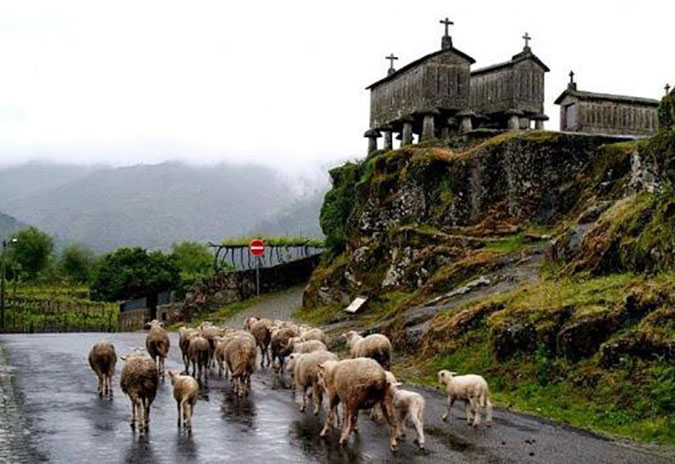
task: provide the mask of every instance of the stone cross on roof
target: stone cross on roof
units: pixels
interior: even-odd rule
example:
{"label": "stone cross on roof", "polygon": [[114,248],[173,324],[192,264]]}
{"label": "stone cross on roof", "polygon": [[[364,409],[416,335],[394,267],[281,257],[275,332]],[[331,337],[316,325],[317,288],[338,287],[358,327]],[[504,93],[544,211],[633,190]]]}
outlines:
{"label": "stone cross on roof", "polygon": [[395,72],[394,63],[395,60],[398,60],[398,56],[397,58],[393,53],[388,56],[384,58],[390,61],[390,66],[388,72],[388,74],[392,74]]}
{"label": "stone cross on roof", "polygon": [[445,35],[446,37],[449,36],[449,27],[450,25],[454,25],[454,22],[450,21],[447,17],[443,20],[438,21],[445,26]]}
{"label": "stone cross on roof", "polygon": [[671,88],[669,84],[667,83],[665,86],[665,94],[668,95],[669,95],[670,89]]}
{"label": "stone cross on roof", "polygon": [[526,32],[522,38],[525,40],[525,47],[523,48],[528,49],[529,47],[529,41],[532,39],[527,32]]}
{"label": "stone cross on roof", "polygon": [[569,74],[570,80],[570,84],[574,84],[574,75],[575,75],[574,71],[571,70]]}

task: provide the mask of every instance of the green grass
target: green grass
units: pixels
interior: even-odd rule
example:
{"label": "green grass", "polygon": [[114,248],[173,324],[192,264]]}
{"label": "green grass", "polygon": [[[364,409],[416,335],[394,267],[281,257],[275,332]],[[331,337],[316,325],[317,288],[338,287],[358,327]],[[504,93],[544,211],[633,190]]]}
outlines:
{"label": "green grass", "polygon": [[305,246],[315,248],[325,248],[325,243],[323,239],[303,237],[299,236],[274,236],[256,235],[254,236],[245,236],[225,239],[221,243],[222,246],[231,247],[248,247],[252,239],[256,239],[263,240],[266,246],[271,247],[286,247]]}
{"label": "green grass", "polygon": [[313,326],[322,326],[330,323],[339,318],[342,313],[342,309],[340,305],[326,305],[313,308],[309,308],[301,307],[293,314],[293,318]]}
{"label": "green grass", "polygon": [[488,242],[486,246],[487,249],[494,252],[507,254],[515,252],[521,250],[525,247],[524,238],[523,239],[524,234],[520,233],[516,234],[510,235],[491,242]]}

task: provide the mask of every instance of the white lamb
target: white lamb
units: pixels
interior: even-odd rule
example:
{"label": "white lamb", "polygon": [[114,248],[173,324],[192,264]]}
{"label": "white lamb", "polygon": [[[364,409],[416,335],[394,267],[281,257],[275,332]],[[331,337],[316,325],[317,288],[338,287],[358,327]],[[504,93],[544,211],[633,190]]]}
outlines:
{"label": "white lamb", "polygon": [[425,441],[423,427],[423,418],[425,405],[425,401],[422,395],[415,392],[398,389],[403,384],[396,380],[395,376],[390,372],[386,370],[386,375],[393,397],[393,403],[397,435],[400,438],[405,437],[405,430],[406,422],[412,423],[417,433],[417,437],[414,441],[420,449],[424,449]]}
{"label": "white lamb", "polygon": [[478,375],[467,375],[457,376],[455,372],[445,370],[438,371],[438,378],[440,383],[446,386],[448,397],[446,411],[442,418],[445,422],[450,415],[452,406],[456,400],[463,400],[465,403],[467,422],[468,425],[476,427],[480,424],[480,408],[485,408],[486,412],[486,423],[489,427],[492,423],[492,405],[489,398],[489,391],[487,383],[484,378]]}

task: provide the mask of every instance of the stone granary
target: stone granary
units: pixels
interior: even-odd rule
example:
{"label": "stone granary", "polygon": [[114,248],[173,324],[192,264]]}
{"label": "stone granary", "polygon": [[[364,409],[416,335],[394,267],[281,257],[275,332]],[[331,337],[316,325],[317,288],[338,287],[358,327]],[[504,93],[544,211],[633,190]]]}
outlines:
{"label": "stone granary", "polygon": [[659,100],[637,97],[606,94],[578,90],[574,77],[574,72],[570,72],[570,81],[566,90],[555,100],[555,104],[560,105],[560,130],[562,131],[598,134],[611,134],[641,136],[648,136],[654,134],[658,129],[658,112]]}
{"label": "stone granary", "polygon": [[392,65],[397,58],[393,54],[386,58],[391,62],[387,76],[367,87],[371,92],[370,129],[364,134],[369,140],[369,153],[377,148],[377,139],[384,134],[384,150],[393,148],[393,133],[401,133],[402,146],[413,143],[413,134],[418,134],[422,140],[444,137],[454,131],[467,131],[477,127],[499,128],[515,130],[529,128],[534,120],[536,128],[543,128],[543,122],[548,118],[543,114],[544,92],[544,73],[549,71],[546,65],[532,53],[529,43],[530,37],[525,33],[525,48],[509,61],[471,72],[470,67],[475,61],[472,57],[454,47],[448,28],[453,23],[447,19],[440,22],[445,26],[445,34],[442,38],[441,49],[420,58],[397,70]]}

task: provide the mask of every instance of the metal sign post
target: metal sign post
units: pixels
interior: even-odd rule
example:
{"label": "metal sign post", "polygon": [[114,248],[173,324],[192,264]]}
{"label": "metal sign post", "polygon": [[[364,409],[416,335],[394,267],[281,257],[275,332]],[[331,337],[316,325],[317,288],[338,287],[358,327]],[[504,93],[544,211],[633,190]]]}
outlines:
{"label": "metal sign post", "polygon": [[256,239],[251,241],[249,245],[249,250],[250,254],[256,257],[256,295],[260,296],[260,270],[261,256],[263,256],[265,251],[264,242]]}

